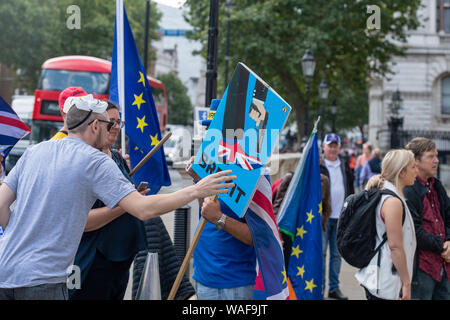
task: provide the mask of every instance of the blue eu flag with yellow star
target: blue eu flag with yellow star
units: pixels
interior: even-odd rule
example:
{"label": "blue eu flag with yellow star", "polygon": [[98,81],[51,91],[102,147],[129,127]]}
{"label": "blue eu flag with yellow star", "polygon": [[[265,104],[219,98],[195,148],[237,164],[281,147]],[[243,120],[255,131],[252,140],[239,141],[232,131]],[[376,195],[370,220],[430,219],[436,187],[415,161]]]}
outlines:
{"label": "blue eu flag with yellow star", "polygon": [[302,158],[294,174],[285,197],[279,211],[278,224],[280,231],[291,237],[292,245],[287,268],[288,280],[290,287],[290,299],[309,300],[323,300],[323,281],[322,230],[321,223],[322,205],[321,184],[319,154],[316,132],[314,130],[304,150]]}
{"label": "blue eu flag with yellow star", "polygon": [[[123,8],[123,75],[120,75],[118,65],[119,61],[118,46],[118,32],[118,24],[116,19],[113,50],[110,89],[110,100],[119,105],[119,85],[118,80],[123,78],[125,109],[125,131],[128,137],[130,160],[133,169],[161,139],[161,135],[157,113],[150,86],[143,65],[139,56],[132,32],[126,14],[125,8]],[[134,174],[133,179],[136,185],[143,181],[149,182],[150,194],[155,194],[160,190],[161,186],[169,186],[171,183],[164,152],[163,146]]]}

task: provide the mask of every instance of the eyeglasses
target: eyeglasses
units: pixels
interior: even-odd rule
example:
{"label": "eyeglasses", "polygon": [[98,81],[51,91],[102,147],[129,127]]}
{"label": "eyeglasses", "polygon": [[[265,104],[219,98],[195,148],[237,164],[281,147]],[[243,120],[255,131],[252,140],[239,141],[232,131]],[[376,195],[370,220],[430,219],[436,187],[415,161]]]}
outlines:
{"label": "eyeglasses", "polygon": [[112,127],[116,124],[116,122],[108,121],[100,119],[95,119],[93,120],[92,121],[88,123],[88,125],[92,124],[95,120],[98,120],[100,122],[107,123],[107,128],[106,126],[108,133]]}
{"label": "eyeglasses", "polygon": [[114,125],[118,125],[121,129],[122,127],[123,129],[124,123],[125,122],[119,119],[115,120],[112,120],[113,123],[114,121]]}

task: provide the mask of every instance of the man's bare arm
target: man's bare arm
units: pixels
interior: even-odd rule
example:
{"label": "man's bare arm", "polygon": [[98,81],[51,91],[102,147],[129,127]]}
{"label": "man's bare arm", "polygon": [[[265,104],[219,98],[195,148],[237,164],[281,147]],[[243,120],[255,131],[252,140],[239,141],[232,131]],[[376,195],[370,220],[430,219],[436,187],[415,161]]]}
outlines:
{"label": "man's bare arm", "polygon": [[[224,230],[231,235],[242,242],[250,246],[253,246],[253,241],[251,232],[247,224],[239,221],[227,216],[225,223]],[[202,208],[201,213],[204,218],[208,221],[214,224],[218,221],[223,214],[221,210],[220,203],[215,199],[210,197],[205,199]]]}
{"label": "man's bare arm", "polygon": [[7,226],[9,221],[10,215],[11,214],[10,207],[15,200],[16,196],[14,192],[7,184],[3,183],[0,187],[0,224],[4,230]]}
{"label": "man's bare arm", "polygon": [[[90,209],[84,232],[88,232],[97,230],[103,227],[119,217],[126,213],[122,208],[118,206],[111,210],[105,206],[106,207]],[[150,191],[150,189],[146,189],[138,192],[144,195]]]}
{"label": "man's bare arm", "polygon": [[147,196],[143,196],[136,191],[129,194],[121,200],[118,204],[121,208],[140,219],[141,220],[147,220],[161,215],[181,207],[196,199],[208,197],[213,195],[227,193],[229,188],[233,187],[235,183],[223,183],[237,178],[234,176],[228,176],[233,172],[230,170],[226,170],[208,176],[201,180],[195,185],[187,187],[176,192],[168,194],[163,194]]}

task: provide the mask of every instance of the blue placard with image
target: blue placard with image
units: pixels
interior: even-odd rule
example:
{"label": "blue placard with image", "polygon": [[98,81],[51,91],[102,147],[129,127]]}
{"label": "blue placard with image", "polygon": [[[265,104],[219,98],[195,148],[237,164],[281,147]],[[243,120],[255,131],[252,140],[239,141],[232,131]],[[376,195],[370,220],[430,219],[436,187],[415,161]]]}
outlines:
{"label": "blue placard with image", "polygon": [[259,178],[272,153],[280,133],[288,117],[291,107],[269,86],[243,63],[238,63],[231,80],[218,107],[210,126],[207,131],[191,168],[202,178],[218,171],[231,169],[237,177],[234,181],[236,185],[226,194],[222,194],[218,197],[223,201],[240,217],[244,215],[252,197]]}

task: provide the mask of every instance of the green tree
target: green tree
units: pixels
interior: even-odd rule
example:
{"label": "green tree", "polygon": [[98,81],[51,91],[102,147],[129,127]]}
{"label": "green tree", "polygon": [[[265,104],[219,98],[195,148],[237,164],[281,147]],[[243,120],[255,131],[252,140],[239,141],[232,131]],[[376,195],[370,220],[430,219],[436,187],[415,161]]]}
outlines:
{"label": "green tree", "polygon": [[188,95],[188,91],[186,87],[178,77],[174,73],[170,72],[163,74],[158,74],[158,78],[164,85],[166,89],[167,94],[168,106],[168,123],[172,124],[187,125],[192,125],[192,105]]}
{"label": "green tree", "polygon": [[[49,58],[65,55],[89,55],[106,59],[110,58],[112,54],[113,39],[115,19],[115,1],[91,0],[1,0],[0,5],[0,62],[15,70],[19,70],[18,86],[33,90],[36,86],[42,63]],[[138,49],[143,60],[145,23],[145,1],[124,0],[124,3]],[[69,29],[66,23],[71,14],[66,12],[69,5],[76,5],[80,8],[81,22],[81,29]],[[155,31],[158,27],[158,21],[162,15],[156,11],[156,5],[152,3],[150,22],[150,39],[159,39]],[[149,50],[149,59],[155,59],[153,53]]]}
{"label": "green tree", "polygon": [[[359,0],[313,0],[247,0],[234,2],[230,20],[230,64],[231,68],[241,60],[272,86],[294,108],[291,117],[295,117],[299,131],[299,139],[303,136],[305,109],[305,80],[302,73],[301,58],[310,46],[316,61],[316,71],[311,85],[310,114],[310,129],[312,129],[312,121],[317,112],[316,107],[320,105],[317,89],[321,79],[325,78],[330,88],[329,102],[336,98],[338,106],[338,125],[343,129],[357,126],[362,127],[367,121],[368,108],[367,95],[370,76],[388,76],[390,72],[389,62],[393,56],[403,55],[405,48],[400,45],[406,41],[406,30],[416,28],[420,25],[417,14],[421,0]],[[187,0],[185,5],[188,10],[186,18],[194,27],[193,38],[201,40],[204,45],[202,53],[206,58],[209,11],[209,0]],[[226,35],[226,16],[225,5],[220,7],[219,62],[219,78],[223,78]],[[367,5],[376,5],[380,7],[381,29],[367,30],[367,21],[371,15],[367,13]],[[224,88],[219,86],[224,82],[219,79],[218,91],[223,93]]]}

